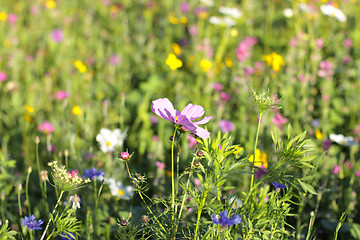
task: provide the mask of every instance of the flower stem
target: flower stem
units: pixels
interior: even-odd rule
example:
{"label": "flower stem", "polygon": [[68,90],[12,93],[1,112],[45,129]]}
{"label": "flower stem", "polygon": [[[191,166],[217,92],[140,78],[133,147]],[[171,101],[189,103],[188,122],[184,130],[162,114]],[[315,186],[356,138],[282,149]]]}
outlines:
{"label": "flower stem", "polygon": [[22,213],[21,202],[20,194],[21,196],[21,184],[19,184],[18,189],[18,203],[19,213],[20,217],[22,217]]}
{"label": "flower stem", "polygon": [[[142,195],[140,191],[137,191],[137,192],[144,203],[148,210],[152,215],[155,219],[156,221],[165,233],[167,233],[167,232],[163,226],[155,215],[147,204]],[[135,186],[136,186],[136,184],[134,180],[133,179],[128,166],[127,162],[125,162],[125,163],[129,177],[132,181]]]}
{"label": "flower stem", "polygon": [[[61,199],[64,192],[65,191],[61,191],[58,199],[53,211],[52,211],[51,215],[52,215],[56,212],[55,211],[59,204]],[[42,235],[40,239],[41,240],[43,240],[45,236],[51,222],[51,218],[50,218]]]}
{"label": "flower stem", "polygon": [[31,207],[29,195],[29,178],[31,173],[31,169],[29,166],[29,169],[27,173],[26,183],[26,187],[25,191],[26,195],[26,199],[28,208],[28,215],[31,215]]}
{"label": "flower stem", "polygon": [[[252,164],[252,172],[250,186],[250,190],[252,187],[254,182],[254,178],[255,172],[254,166],[256,159],[256,153],[258,138],[260,129],[262,114],[264,114],[260,112],[258,122],[257,130],[254,146],[254,152]],[[249,193],[250,195],[250,192]]]}
{"label": "flower stem", "polygon": [[175,190],[174,173],[174,151],[175,139],[176,133],[178,126],[175,126],[175,128],[172,139],[171,156],[171,168],[172,186],[172,222],[174,221],[175,215]]}
{"label": "flower stem", "polygon": [[197,235],[199,227],[200,219],[203,208],[205,204],[205,202],[208,192],[208,191],[206,188],[204,195],[204,196],[199,207],[198,212],[196,226],[194,240],[198,239],[197,238]]}

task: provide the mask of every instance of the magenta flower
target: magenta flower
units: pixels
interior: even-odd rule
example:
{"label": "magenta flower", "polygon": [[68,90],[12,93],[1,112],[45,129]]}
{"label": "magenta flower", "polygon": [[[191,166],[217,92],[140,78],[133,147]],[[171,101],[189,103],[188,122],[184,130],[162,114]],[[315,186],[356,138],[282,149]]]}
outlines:
{"label": "magenta flower", "polygon": [[319,63],[321,64],[319,64],[321,69],[318,72],[318,76],[323,78],[330,77],[334,74],[333,67],[332,63],[330,61],[326,60],[323,61]]}
{"label": "magenta flower", "polygon": [[187,139],[189,146],[189,148],[192,148],[196,146],[197,142],[195,138],[191,135],[187,135]]}
{"label": "magenta flower", "polygon": [[222,132],[230,132],[234,130],[234,124],[230,121],[225,120],[221,120],[220,123],[220,128]]}
{"label": "magenta flower", "polygon": [[9,24],[12,25],[16,23],[18,19],[17,15],[12,13],[10,15],[9,13],[8,20]]}
{"label": "magenta flower", "polygon": [[335,164],[332,171],[331,172],[336,175],[338,174],[340,170],[340,166],[336,164]]}
{"label": "magenta flower", "polygon": [[122,58],[116,54],[113,54],[109,59],[108,61],[110,62],[108,63],[114,66],[117,66],[122,62]]}
{"label": "magenta flower", "polygon": [[346,38],[343,43],[343,46],[346,48],[351,48],[353,45],[353,40],[352,42],[351,38]]}
{"label": "magenta flower", "polygon": [[276,125],[277,125],[282,131],[283,127],[282,125],[286,123],[287,121],[288,123],[288,119],[283,117],[280,113],[277,113],[275,117],[272,120],[272,122]]}
{"label": "magenta flower", "polygon": [[220,83],[214,83],[212,86],[215,91],[219,91],[224,89],[223,85]]}
{"label": "magenta flower", "polygon": [[51,33],[53,41],[57,42],[58,43],[62,42],[63,38],[64,38],[62,30],[58,29],[55,30]]}
{"label": "magenta flower", "polygon": [[58,100],[60,101],[69,97],[69,93],[68,93],[64,91],[58,91],[57,90],[56,95],[57,100]]}
{"label": "magenta flower", "polygon": [[242,42],[241,41],[236,49],[236,53],[237,59],[239,62],[243,62],[251,56],[251,52],[250,52],[254,44],[255,45],[257,42],[257,38],[255,37],[245,37]]}
{"label": "magenta flower", "polygon": [[181,112],[175,109],[169,99],[165,98],[161,98],[156,100],[152,101],[151,109],[155,114],[164,119],[172,122],[178,125],[182,126],[187,130],[204,139],[208,138],[210,134],[207,130],[198,126],[198,125],[207,123],[214,116],[207,117],[195,122],[191,122],[203,116],[205,111],[203,107],[199,105],[194,105],[190,103],[184,108]]}
{"label": "magenta flower", "polygon": [[181,11],[184,13],[186,13],[190,11],[190,4],[187,2],[182,2],[180,6]]}
{"label": "magenta flower", "polygon": [[226,102],[227,100],[228,102],[231,98],[231,96],[225,92],[221,92],[220,95],[221,99]]}
{"label": "magenta flower", "polygon": [[50,122],[46,121],[44,121],[38,128],[38,130],[42,132],[47,134],[50,133],[54,132],[55,128],[54,127]]}
{"label": "magenta flower", "polygon": [[159,169],[164,170],[165,168],[165,163],[158,161],[156,161],[156,165],[158,168]]}
{"label": "magenta flower", "polygon": [[7,79],[7,75],[3,72],[0,71],[0,82],[6,81]]}

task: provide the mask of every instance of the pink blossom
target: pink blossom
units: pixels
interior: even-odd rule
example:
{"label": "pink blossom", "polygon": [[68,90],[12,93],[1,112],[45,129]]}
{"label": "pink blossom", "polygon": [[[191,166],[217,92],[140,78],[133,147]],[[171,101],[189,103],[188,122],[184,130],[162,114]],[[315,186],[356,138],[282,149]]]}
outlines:
{"label": "pink blossom", "polygon": [[318,72],[318,76],[323,78],[330,77],[334,74],[333,67],[332,63],[330,61],[326,60],[323,61],[319,63],[321,64],[319,64],[321,69]]}
{"label": "pink blossom", "polygon": [[350,38],[346,38],[343,43],[343,46],[346,48],[351,48],[353,46],[353,42]]}
{"label": "pink blossom", "polygon": [[257,42],[257,38],[255,37],[245,37],[242,42],[241,41],[236,49],[236,55],[239,62],[243,62],[251,56],[251,52],[250,51],[252,48]]}
{"label": "pink blossom", "polygon": [[357,170],[356,172],[356,176],[359,177],[360,177],[360,170]]}
{"label": "pink blossom", "polygon": [[336,164],[335,164],[332,171],[331,172],[336,175],[338,174],[340,170],[340,166]]}
{"label": "pink blossom", "polygon": [[51,34],[53,41],[58,43],[62,42],[64,37],[63,33],[61,29],[55,29]]}
{"label": "pink blossom", "polygon": [[189,34],[192,36],[196,36],[198,32],[198,28],[197,25],[190,25],[188,29],[189,30]]}
{"label": "pink blossom", "polygon": [[352,59],[349,55],[345,55],[347,56],[344,56],[343,60],[343,64],[347,64],[351,63]]}
{"label": "pink blossom", "polygon": [[3,72],[0,71],[0,82],[3,82],[7,80],[7,75]]}
{"label": "pink blossom", "polygon": [[272,122],[276,125],[282,130],[283,128],[283,124],[287,123],[288,121],[288,119],[283,117],[280,113],[277,113],[275,117],[273,119],[272,117]]}
{"label": "pink blossom", "polygon": [[78,170],[72,170],[71,172],[67,172],[67,174],[71,176],[73,179],[76,175],[77,173],[78,175]]}
{"label": "pink blossom", "polygon": [[233,131],[235,127],[234,128],[234,124],[230,121],[225,120],[221,120],[219,124],[220,124],[220,128],[222,132],[229,132]]}
{"label": "pink blossom", "polygon": [[300,82],[304,83],[306,80],[305,76],[302,74],[301,73],[298,77],[300,81]]}
{"label": "pink blossom", "polygon": [[255,71],[254,68],[250,67],[251,66],[246,66],[245,69],[245,76],[249,76],[253,74],[254,74]]}
{"label": "pink blossom", "polygon": [[224,101],[229,101],[231,98],[231,96],[225,92],[221,92],[220,95],[221,99]]}
{"label": "pink blossom", "polygon": [[186,13],[190,11],[190,4],[187,2],[182,2],[180,6],[181,11],[184,13]]}
{"label": "pink blossom", "polygon": [[8,21],[10,25],[12,25],[16,23],[18,18],[16,14],[11,13],[11,14],[8,15]]}
{"label": "pink blossom", "polygon": [[195,138],[191,135],[187,135],[187,139],[189,146],[189,148],[192,148],[196,146],[197,142]]}
{"label": "pink blossom", "polygon": [[212,86],[215,91],[219,91],[224,89],[223,85],[220,83],[214,83]]}
{"label": "pink blossom", "polygon": [[54,132],[55,128],[54,127],[50,122],[46,121],[44,121],[38,128],[38,130],[42,132],[47,134],[50,133]]}
{"label": "pink blossom", "polygon": [[58,100],[60,101],[69,97],[69,93],[64,91],[57,91],[56,94],[57,101]]}
{"label": "pink blossom", "polygon": [[316,43],[317,47],[322,48],[323,48],[324,44],[324,40],[320,38],[318,39],[316,39]]}
{"label": "pink blossom", "polygon": [[156,165],[158,169],[164,170],[165,168],[165,163],[158,161],[156,161]]}
{"label": "pink blossom", "polygon": [[199,178],[194,178],[194,180],[195,184],[199,187],[201,182]]}
{"label": "pink blossom", "polygon": [[296,47],[297,45],[297,37],[293,37],[290,41],[290,46],[292,47]]}
{"label": "pink blossom", "polygon": [[116,66],[119,66],[117,65],[121,64],[122,60],[122,58],[116,54],[114,54],[109,58],[108,62],[109,60],[109,64]]}

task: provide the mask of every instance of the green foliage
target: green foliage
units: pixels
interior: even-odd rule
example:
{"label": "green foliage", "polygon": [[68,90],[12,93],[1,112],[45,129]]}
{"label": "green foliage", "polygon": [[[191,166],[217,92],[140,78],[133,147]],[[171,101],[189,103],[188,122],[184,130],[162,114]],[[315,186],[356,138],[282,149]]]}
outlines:
{"label": "green foliage", "polygon": [[6,220],[4,224],[3,222],[0,229],[0,239],[3,240],[14,240],[17,239],[13,236],[17,235],[17,232],[13,230],[10,230],[8,224],[8,220]]}

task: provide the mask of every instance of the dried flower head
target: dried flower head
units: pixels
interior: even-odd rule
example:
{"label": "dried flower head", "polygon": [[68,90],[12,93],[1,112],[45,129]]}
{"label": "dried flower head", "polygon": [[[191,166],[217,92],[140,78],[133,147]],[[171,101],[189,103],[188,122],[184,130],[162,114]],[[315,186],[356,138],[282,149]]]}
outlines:
{"label": "dried flower head", "polygon": [[269,96],[269,93],[261,93],[259,94],[254,91],[253,90],[252,94],[255,101],[256,105],[258,109],[261,114],[270,108],[274,109],[279,108],[279,103],[278,105],[276,96]]}

